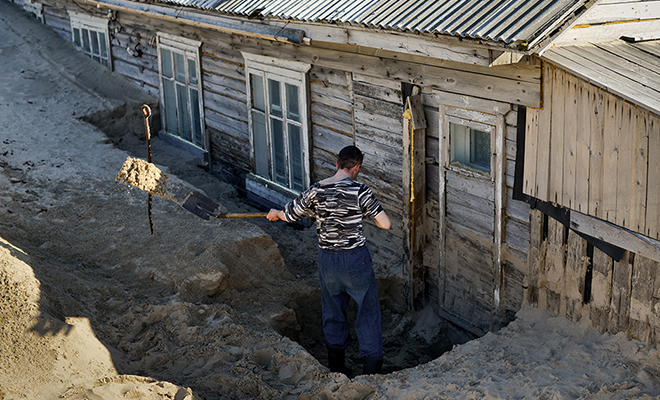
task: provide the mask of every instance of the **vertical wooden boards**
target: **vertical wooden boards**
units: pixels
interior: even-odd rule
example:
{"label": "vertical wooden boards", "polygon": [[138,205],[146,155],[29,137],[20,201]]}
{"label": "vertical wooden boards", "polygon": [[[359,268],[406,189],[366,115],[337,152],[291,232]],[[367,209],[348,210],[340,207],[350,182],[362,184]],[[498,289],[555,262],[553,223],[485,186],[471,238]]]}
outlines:
{"label": "vertical wooden boards", "polygon": [[549,155],[550,159],[549,168],[549,186],[547,200],[554,203],[561,204],[563,200],[564,157],[564,146],[566,99],[567,90],[566,83],[567,74],[556,68],[552,68],[553,80],[552,86],[553,88],[551,106],[552,113],[550,117],[550,138]]}
{"label": "vertical wooden boards", "polygon": [[[630,199],[630,220],[629,229],[638,232],[644,233],[646,229],[646,212],[647,206],[653,206],[646,203],[647,192],[648,188],[647,181],[647,176],[649,163],[648,152],[648,143],[649,135],[648,124],[650,116],[648,112],[635,106],[631,120],[632,131],[630,133],[632,137],[632,163],[631,161],[632,173],[630,184],[632,185]],[[660,151],[660,148],[655,148],[655,152]]]}
{"label": "vertical wooden boards", "polygon": [[612,288],[611,313],[608,328],[608,332],[613,333],[624,332],[628,330],[630,309],[630,300],[632,273],[632,266],[634,259],[634,254],[626,251],[622,259],[613,263]]}
{"label": "vertical wooden boards", "polygon": [[537,109],[528,108],[526,120],[525,143],[524,142],[525,149],[523,191],[524,193],[533,197],[537,197],[537,187],[536,183],[537,175],[538,146],[540,138],[539,137],[539,121],[541,110]]}
{"label": "vertical wooden boards", "polygon": [[634,135],[634,118],[633,107],[629,103],[618,100],[621,112],[616,115],[620,119],[617,125],[619,142],[618,154],[619,158],[617,172],[616,211],[616,224],[629,229],[631,225],[630,214],[631,209],[632,179],[633,175],[632,152]]}
{"label": "vertical wooden boards", "polygon": [[651,116],[648,125],[648,179],[646,205],[646,225],[645,234],[656,239],[660,239],[660,119],[655,116]]}
{"label": "vertical wooden boards", "polygon": [[576,188],[577,160],[577,154],[578,118],[580,114],[581,102],[580,91],[578,85],[578,79],[562,71],[562,75],[565,89],[564,102],[565,109],[564,116],[564,139],[563,148],[558,150],[563,152],[562,194],[560,203],[569,208],[575,208]]}
{"label": "vertical wooden boards", "polygon": [[604,140],[604,123],[606,119],[604,104],[604,95],[602,91],[592,88],[589,97],[589,105],[591,121],[590,140],[589,150],[590,156],[589,161],[588,194],[589,192],[588,214],[599,218],[603,218],[602,204],[604,180],[603,162]]}
{"label": "vertical wooden boards", "polygon": [[527,275],[525,279],[526,283],[525,292],[525,297],[523,305],[528,305],[539,306],[539,295],[540,285],[539,278],[540,274],[544,269],[545,255],[545,251],[542,245],[544,241],[543,233],[544,231],[544,219],[542,211],[533,209],[530,213],[530,242],[529,251],[527,259],[528,265]]}
{"label": "vertical wooden boards", "polygon": [[493,286],[494,279],[492,241],[480,238],[448,222],[446,230],[446,255],[443,309],[451,315],[459,317],[481,331],[488,331],[492,322]]}
{"label": "vertical wooden boards", "polygon": [[547,63],[543,63],[543,107],[540,111],[538,126],[539,126],[537,151],[536,166],[536,186],[535,190],[537,198],[546,201],[550,201],[549,191],[549,187],[551,151],[551,115],[553,111],[553,92],[554,88],[553,81],[555,67]]}
{"label": "vertical wooden boards", "polygon": [[604,94],[604,118],[603,141],[603,163],[601,167],[603,171],[603,177],[607,180],[603,182],[603,186],[601,206],[602,207],[601,218],[611,222],[616,222],[617,179],[618,173],[619,147],[619,133],[618,126],[620,122],[622,113],[622,106],[616,97],[610,94]]}
{"label": "vertical wooden boards", "polygon": [[[563,310],[561,298],[564,291],[565,281],[565,264],[566,244],[565,240],[567,232],[565,226],[553,219],[549,217],[548,222],[547,250],[546,255],[544,276],[546,283],[546,290],[540,294],[539,306],[543,306],[554,315],[560,315]],[[541,304],[543,298],[544,304]]]}
{"label": "vertical wooden boards", "polygon": [[590,158],[589,150],[591,142],[590,138],[591,134],[591,115],[593,112],[590,106],[590,93],[589,86],[584,82],[578,81],[576,86],[577,112],[575,147],[575,196],[572,208],[584,213],[588,213],[589,199]]}
{"label": "vertical wooden boards", "polygon": [[654,283],[657,270],[658,263],[644,257],[635,257],[632,270],[630,302],[630,327],[629,331],[632,338],[644,341],[649,341],[651,332],[650,327],[652,315],[652,304]]}
{"label": "vertical wooden boards", "polygon": [[581,237],[573,231],[569,230],[568,235],[565,274],[565,289],[562,297],[563,309],[561,313],[573,321],[580,321],[582,317],[582,312],[584,304],[584,296],[586,272],[589,262],[587,256],[587,242]]}
{"label": "vertical wooden boards", "polygon": [[405,118],[403,120],[403,213],[403,217],[405,242],[404,277],[407,281],[404,287],[407,292],[408,309],[419,309],[424,303],[424,294],[425,280],[423,264],[423,246],[425,242],[424,228],[425,182],[425,162],[426,122],[420,95],[412,95],[407,98]]}
{"label": "vertical wooden boards", "polygon": [[593,255],[592,285],[590,309],[590,319],[596,329],[603,333],[607,331],[609,324],[611,310],[612,288],[613,260],[600,250],[595,247]]}

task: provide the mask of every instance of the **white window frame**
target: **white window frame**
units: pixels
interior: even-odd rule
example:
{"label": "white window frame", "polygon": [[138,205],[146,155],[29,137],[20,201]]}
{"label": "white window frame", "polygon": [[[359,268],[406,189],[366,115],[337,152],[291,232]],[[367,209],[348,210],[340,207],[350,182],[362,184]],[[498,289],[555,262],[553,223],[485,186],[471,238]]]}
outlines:
{"label": "white window frame", "polygon": [[[157,32],[157,45],[159,80],[159,88],[161,111],[161,117],[162,129],[160,133],[172,139],[175,145],[179,145],[195,154],[201,159],[208,161],[209,138],[206,132],[205,123],[203,97],[203,88],[201,74],[201,67],[200,52],[201,42],[186,38],[172,35],[162,32]],[[166,120],[168,111],[165,107],[165,93],[163,81],[165,79],[174,81],[174,78],[163,77],[163,71],[161,55],[161,50],[168,50],[183,54],[186,61],[194,60],[196,69],[195,74],[197,83],[190,83],[189,63],[185,62],[186,78],[186,93],[188,97],[187,106],[187,110],[189,118],[192,140],[188,140],[179,136],[179,132],[166,132],[167,125]],[[194,117],[190,97],[190,87],[196,88],[198,95],[199,119],[201,138],[201,143],[196,143],[194,137],[194,124],[192,118]],[[179,108],[177,103],[175,107],[178,113]],[[175,101],[179,100],[175,96]],[[177,124],[179,121],[177,114]]]}
{"label": "white window frame", "polygon": [[[69,11],[71,30],[71,41],[73,42],[77,49],[96,61],[112,70],[112,60],[108,24],[108,19],[95,17],[88,15]],[[95,54],[90,40],[90,50],[85,49],[82,37],[83,33],[83,29],[89,32],[100,33],[105,37],[103,44],[105,44],[106,52],[105,58],[101,53],[101,43],[99,40],[99,54]],[[80,34],[81,40],[80,44],[76,43],[75,31],[78,30]],[[105,60],[107,64],[103,62]]]}
{"label": "white window frame", "polygon": [[[495,145],[496,127],[497,126],[465,119],[449,115],[448,120],[449,152],[449,168],[453,170],[476,175],[491,177],[494,166],[493,150]],[[485,132],[489,134],[490,138],[489,165],[489,170],[485,171],[467,164],[462,163],[457,161],[453,161],[457,145],[454,141],[451,131],[451,124]],[[469,137],[462,139],[466,142],[460,151],[469,153],[471,150]],[[469,130],[466,136],[469,136]]]}
{"label": "white window frame", "polygon": [[[251,75],[257,75],[262,77],[264,86],[266,103],[268,103],[268,79],[271,78],[280,82],[296,85],[299,89],[300,124],[302,141],[303,183],[303,190],[309,189],[310,181],[310,135],[311,131],[309,125],[310,115],[308,78],[307,74],[312,65],[293,61],[284,60],[247,53],[242,53],[246,63],[246,81],[248,105],[248,118],[252,167],[255,174],[257,169],[256,162],[255,143],[253,121],[253,111],[262,112],[252,107],[252,94]],[[292,177],[290,172],[289,135],[285,135],[285,162],[288,174],[288,185],[283,185],[275,181],[274,174],[274,164],[271,159],[273,153],[271,139],[269,107],[265,107],[265,113],[268,147],[268,161],[269,177],[258,176],[260,178],[279,187],[281,191],[296,194],[302,192],[297,189],[292,189]],[[287,115],[286,101],[282,101],[283,105],[283,115]]]}

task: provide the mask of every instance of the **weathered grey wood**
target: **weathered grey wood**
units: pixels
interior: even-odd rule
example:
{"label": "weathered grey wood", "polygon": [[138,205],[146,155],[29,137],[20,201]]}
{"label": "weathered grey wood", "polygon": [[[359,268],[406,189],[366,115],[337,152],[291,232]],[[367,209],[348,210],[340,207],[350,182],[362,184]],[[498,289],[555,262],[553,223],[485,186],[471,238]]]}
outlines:
{"label": "weathered grey wood", "polygon": [[235,119],[209,108],[205,108],[205,124],[212,127],[219,132],[223,134],[228,134],[238,139],[248,142],[250,136],[247,121]]}
{"label": "weathered grey wood", "polygon": [[[503,78],[497,75],[498,67],[490,69],[484,68],[478,72],[467,71],[463,68],[452,69],[403,61],[349,53],[333,50],[324,50],[314,49],[308,46],[294,46],[272,41],[268,46],[258,44],[258,40],[249,38],[241,40],[240,45],[246,51],[258,54],[276,57],[286,54],[286,58],[334,69],[342,69],[367,75],[414,83],[422,86],[433,85],[444,91],[484,97],[484,93],[495,100],[533,106],[539,106],[539,90],[538,83],[517,81],[513,79]],[[238,46],[238,43],[229,43],[230,46]],[[530,66],[531,71],[535,67]]]}
{"label": "weathered grey wood", "polygon": [[244,100],[246,99],[246,89],[245,82],[236,80],[228,77],[207,72],[202,72],[202,79],[204,90],[212,91],[212,92],[237,99]]}
{"label": "weathered grey wood", "polygon": [[319,83],[330,86],[336,86],[341,87],[348,90],[350,85],[349,80],[350,78],[345,71],[339,70],[329,69],[317,66],[313,66],[309,73],[310,81]]}
{"label": "weathered grey wood", "polygon": [[204,106],[206,107],[238,120],[247,121],[247,105],[244,98],[243,101],[216,93],[209,91],[203,91]]}
{"label": "weathered grey wood", "polygon": [[115,71],[132,79],[138,81],[144,82],[150,85],[155,87],[159,87],[159,77],[157,72],[147,69],[140,69],[140,67],[134,64],[131,64],[119,59],[115,59],[113,62],[113,66]]}
{"label": "weathered grey wood", "polygon": [[541,114],[539,110],[529,109],[526,117],[525,152],[523,178],[523,192],[528,195],[535,197],[538,197],[537,182],[537,154],[540,142],[539,141],[539,118]]}
{"label": "weathered grey wood", "polygon": [[633,183],[631,178],[633,177],[633,142],[635,134],[629,134],[634,132],[634,120],[633,109],[630,104],[621,102],[620,105],[622,111],[620,115],[622,119],[618,124],[619,132],[628,132],[628,134],[619,134],[619,145],[617,149],[617,154],[619,158],[617,172],[616,213],[616,218],[615,222],[619,225],[629,229],[632,225],[631,216],[631,196],[633,188]]}
{"label": "weathered grey wood", "polygon": [[353,145],[353,137],[340,132],[335,131],[319,125],[313,125],[312,130],[312,145],[332,152],[337,153],[345,146]]}
{"label": "weathered grey wood", "polygon": [[251,168],[250,157],[250,150],[249,143],[235,138],[222,133],[209,126],[206,127],[207,132],[210,136],[211,145],[212,159],[219,159],[232,164],[240,168],[249,169]]}
{"label": "weathered grey wood", "polygon": [[633,99],[637,105],[642,106],[656,113],[660,113],[660,100],[657,99],[655,93],[652,97],[644,86],[637,83],[622,75],[612,75],[611,70],[586,58],[578,58],[580,52],[560,53],[555,51],[551,55],[552,61],[559,64],[569,72],[576,75],[585,80],[590,81],[597,82],[600,87],[606,88],[610,92],[625,99]]}
{"label": "weathered grey wood", "polygon": [[511,108],[511,104],[507,102],[497,101],[490,99],[483,98],[483,93],[470,96],[463,95],[445,91],[434,88],[433,92],[436,100],[436,105],[442,104],[448,106],[469,109],[494,114],[506,114]]}
{"label": "weathered grey wood", "polygon": [[447,171],[446,176],[446,180],[447,190],[458,191],[464,192],[485,200],[494,205],[494,188],[493,183],[489,179],[469,177],[453,171]]}
{"label": "weathered grey wood", "polygon": [[[549,190],[549,181],[550,175],[548,171],[550,167],[550,145],[551,135],[549,129],[551,125],[551,117],[553,97],[553,91],[555,87],[553,83],[554,70],[550,64],[544,62],[543,83],[544,88],[543,93],[543,108],[540,112],[538,120],[537,149],[537,157],[529,161],[536,164],[535,185],[533,196],[545,201],[550,201]],[[526,148],[526,160],[528,160],[527,153]]]}
{"label": "weathered grey wood", "polygon": [[615,261],[613,265],[612,286],[612,292],[611,315],[608,328],[608,332],[616,333],[628,330],[629,325],[630,305],[632,270],[632,264],[634,255],[627,251],[626,252],[620,262]]}
{"label": "weathered grey wood", "polygon": [[581,232],[609,243],[656,261],[660,261],[660,241],[642,235],[623,228],[603,220],[592,217],[575,211],[570,211],[571,229]]}
{"label": "weathered grey wood", "polygon": [[[157,33],[150,32],[145,34],[145,32],[140,30],[135,34],[124,32],[113,33],[111,37],[111,45],[116,46],[124,51],[128,56],[127,47],[135,48],[136,45],[139,44],[139,48],[142,52],[144,57],[146,55],[154,58],[158,57],[156,45],[150,43],[150,38]],[[153,69],[158,70],[157,63]]]}
{"label": "weathered grey wood", "polygon": [[351,136],[353,132],[353,116],[350,111],[342,110],[324,105],[324,104],[316,102],[311,104],[311,119],[313,124],[320,125],[330,129],[338,131]]}
{"label": "weathered grey wood", "polygon": [[447,106],[445,109],[446,114],[456,117],[463,120],[472,121],[484,124],[495,126],[497,125],[497,115],[485,113],[480,111],[476,111],[471,109],[466,109],[461,107],[457,107]]}
{"label": "weathered grey wood", "polygon": [[579,23],[584,24],[601,24],[619,21],[633,21],[645,16],[647,17],[660,15],[660,4],[656,1],[630,1],[613,0],[609,1],[600,2],[589,9],[584,15],[580,17]]}
{"label": "weathered grey wood", "polygon": [[603,211],[602,206],[604,175],[603,161],[604,143],[604,134],[605,108],[603,91],[592,89],[589,98],[589,107],[592,111],[590,124],[591,128],[589,152],[589,180],[588,191],[589,193],[588,214],[602,219]]}
{"label": "weathered grey wood", "polygon": [[403,152],[401,148],[395,148],[378,142],[369,137],[356,133],[355,142],[357,147],[361,149],[364,154],[365,162],[370,164],[375,170],[380,171],[380,174],[385,175],[384,178],[402,185],[402,174],[403,166],[402,162],[403,158]]}
{"label": "weathered grey wood", "polygon": [[[427,126],[426,133],[427,137],[438,139],[440,131],[439,120],[439,113],[437,107],[424,106],[424,111],[426,116],[426,120]],[[437,157],[437,153],[430,154],[427,150],[427,156]]]}
{"label": "weathered grey wood", "polygon": [[480,197],[461,191],[457,191],[450,187],[447,187],[446,198],[446,206],[448,218],[453,222],[485,238],[493,240],[494,218],[494,203]]}
{"label": "weathered grey wood", "polygon": [[577,81],[576,94],[577,117],[576,124],[577,134],[575,140],[575,197],[572,207],[581,212],[588,213],[589,205],[590,167],[590,150],[592,130],[591,122],[592,120],[591,115],[594,111],[590,103],[590,88],[584,81]]}
{"label": "weathered grey wood", "polygon": [[649,341],[651,319],[653,315],[652,310],[652,302],[655,277],[655,273],[658,267],[658,263],[641,256],[636,256],[634,262],[632,274],[630,314],[630,334],[632,338],[644,341]]}
{"label": "weathered grey wood", "polygon": [[148,69],[158,74],[158,59],[155,57],[148,54],[144,54],[140,57],[135,57],[130,55],[126,50],[126,48],[114,45],[110,45],[111,51],[112,60],[121,60],[127,63],[131,64]]}
{"label": "weathered grey wood", "polygon": [[606,332],[609,324],[611,309],[612,289],[611,285],[612,281],[613,265],[613,260],[603,252],[594,247],[593,259],[592,284],[590,310],[590,318],[595,328],[601,332]]}
{"label": "weathered grey wood", "polygon": [[[647,203],[649,158],[648,155],[649,150],[648,145],[649,136],[648,125],[650,116],[647,110],[636,108],[632,110],[631,126],[632,130],[631,134],[632,138],[631,164],[632,172],[630,182],[631,187],[630,204],[630,223],[629,228],[636,232],[644,233],[646,230],[646,215],[648,207],[658,207],[651,203]],[[657,184],[657,176],[651,178],[651,185]],[[654,152],[660,149],[653,149]]]}
{"label": "weathered grey wood", "polygon": [[52,7],[44,6],[43,11],[44,23],[47,25],[60,31],[71,32],[71,24],[67,14],[63,14],[60,10]]}
{"label": "weathered grey wood", "polygon": [[504,241],[508,246],[524,254],[527,254],[529,250],[530,240],[530,225],[515,219],[507,218],[505,228],[506,226]]}
{"label": "weathered grey wood", "polygon": [[646,214],[646,235],[655,239],[660,239],[660,185],[656,184],[652,184],[651,179],[660,176],[660,151],[656,150],[660,148],[660,118],[653,116],[649,122],[648,139],[648,147],[650,150],[648,156],[648,172],[649,182],[647,186],[647,199],[646,203],[647,207]]}
{"label": "weathered grey wood", "polygon": [[227,57],[227,54],[223,54],[222,56],[211,53],[208,51],[217,51],[204,44],[201,46],[206,50],[201,55],[200,65],[203,72],[208,72],[213,74],[220,75],[242,82],[245,87],[245,71],[244,60],[240,58],[240,53],[237,53],[238,57],[235,59],[226,59],[221,56]]}
{"label": "weathered grey wood", "polygon": [[561,294],[564,290],[565,286],[565,254],[566,249],[565,236],[566,228],[560,223],[552,218],[548,218],[548,228],[547,249],[544,276],[546,283],[546,288],[545,293],[541,292],[539,302],[539,306],[547,309],[555,315],[560,315],[562,310],[561,303]]}
{"label": "weathered grey wood", "polygon": [[513,200],[513,190],[507,189],[506,211],[506,215],[511,218],[513,218],[525,223],[529,223],[530,217],[530,205],[525,202],[517,200]]}
{"label": "weathered grey wood", "polygon": [[314,82],[310,82],[310,89],[311,101],[321,103],[328,106],[352,113],[353,103],[350,94],[346,88],[332,85],[323,85],[322,83]]}
{"label": "weathered grey wood", "polygon": [[354,111],[356,130],[359,125],[366,125],[400,136],[401,134],[401,121],[395,118],[378,115],[368,112],[356,107]]}
{"label": "weathered grey wood", "polygon": [[557,204],[562,204],[563,194],[564,140],[565,136],[564,117],[565,108],[566,80],[566,74],[558,68],[552,68],[552,93],[550,125],[550,145],[549,149],[550,155],[550,165],[547,173],[549,176],[549,184],[547,200]]}
{"label": "weathered grey wood", "polygon": [[373,126],[357,123],[355,126],[355,132],[357,137],[365,137],[384,145],[388,146],[400,152],[402,148],[402,134],[383,129]]}
{"label": "weathered grey wood", "polygon": [[602,188],[601,213],[601,218],[612,222],[616,222],[616,213],[617,209],[616,204],[618,179],[616,178],[618,173],[618,149],[620,137],[618,129],[621,119],[622,112],[620,103],[612,94],[606,94],[604,101],[605,121],[603,133],[603,176],[604,180]]}
{"label": "weathered grey wood", "polygon": [[562,294],[564,311],[563,314],[569,319],[576,322],[582,319],[582,312],[584,301],[584,294],[586,278],[586,271],[590,261],[586,258],[587,242],[573,231],[569,229],[567,243],[567,249],[565,273],[565,281],[566,285]]}
{"label": "weathered grey wood", "polygon": [[563,136],[563,156],[562,189],[561,191],[562,195],[559,199],[560,203],[569,208],[573,208],[576,195],[576,154],[578,106],[578,97],[577,80],[568,74],[562,72],[564,81],[565,92],[564,97],[565,107],[562,118],[564,119]]}

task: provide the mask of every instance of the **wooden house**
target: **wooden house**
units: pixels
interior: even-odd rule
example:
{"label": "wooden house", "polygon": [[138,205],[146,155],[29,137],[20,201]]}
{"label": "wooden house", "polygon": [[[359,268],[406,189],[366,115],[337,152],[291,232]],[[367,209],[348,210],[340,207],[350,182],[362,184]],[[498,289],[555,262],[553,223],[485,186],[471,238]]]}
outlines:
{"label": "wooden house", "polygon": [[539,52],[542,60],[543,92],[542,108],[528,109],[525,135],[523,191],[533,205],[526,301],[574,320],[588,319],[602,332],[626,332],[630,337],[657,344],[660,338],[660,278],[660,217],[660,66],[660,2],[623,2],[606,1],[594,6],[545,49]]}
{"label": "wooden house", "polygon": [[529,281],[530,199],[538,193],[522,193],[523,164],[519,152],[531,121],[543,109],[548,67],[533,54],[549,46],[598,2],[583,0],[515,0],[507,2],[422,1],[232,0],[25,0],[24,6],[84,52],[160,99],[161,138],[198,156],[212,171],[218,164],[233,166],[250,198],[266,205],[282,205],[316,181],[333,173],[335,156],[344,145],[355,144],[366,154],[360,179],[372,188],[392,218],[394,227],[387,232],[366,224],[381,290],[394,300],[391,306],[406,310],[431,305],[439,314],[478,335],[509,322],[537,281]]}

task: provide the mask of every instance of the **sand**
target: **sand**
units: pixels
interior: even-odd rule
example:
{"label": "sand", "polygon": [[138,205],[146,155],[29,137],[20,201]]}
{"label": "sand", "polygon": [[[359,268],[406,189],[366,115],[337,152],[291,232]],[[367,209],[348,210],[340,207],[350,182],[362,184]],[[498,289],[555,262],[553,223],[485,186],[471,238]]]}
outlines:
{"label": "sand", "polygon": [[[400,313],[389,298],[397,288],[386,277],[380,281],[383,301],[386,375],[348,377],[327,371],[319,327],[320,299],[316,274],[315,232],[261,219],[204,221],[159,195],[153,199],[154,235],[150,234],[146,208],[148,192],[115,180],[127,158],[145,159],[146,149],[140,105],[153,102],[115,74],[108,73],[11,4],[1,0],[0,9],[0,195],[0,399],[204,399],[648,399],[660,397],[660,363],[657,349],[621,335],[604,335],[592,329],[588,322],[574,323],[533,308],[524,308],[509,326],[471,341],[426,309],[417,313]],[[167,177],[167,186],[188,185],[204,192],[229,210],[255,212],[238,188],[207,173],[193,157],[152,138],[153,160]],[[357,373],[362,369],[352,347],[349,361]]]}
{"label": "sand", "polygon": [[115,179],[120,182],[126,184],[131,185],[146,192],[164,197],[169,197],[167,183],[168,175],[153,164],[141,159],[135,158],[129,156],[122,166]]}

